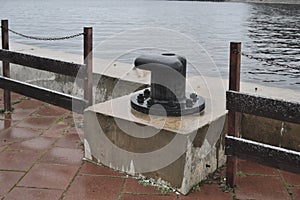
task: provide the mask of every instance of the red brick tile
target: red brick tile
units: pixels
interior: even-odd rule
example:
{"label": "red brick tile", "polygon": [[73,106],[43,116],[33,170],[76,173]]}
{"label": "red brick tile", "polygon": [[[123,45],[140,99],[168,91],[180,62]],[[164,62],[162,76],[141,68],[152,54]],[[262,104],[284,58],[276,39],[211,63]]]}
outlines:
{"label": "red brick tile", "polygon": [[68,134],[66,135],[65,135],[61,138],[55,143],[55,146],[59,147],[74,148],[82,148],[81,143],[81,141],[78,134]]}
{"label": "red brick tile", "polygon": [[61,116],[70,111],[54,106],[47,105],[49,106],[45,106],[41,108],[36,112],[34,113],[35,115],[46,116],[54,116],[56,117]]}
{"label": "red brick tile", "polygon": [[56,190],[44,189],[26,188],[16,187],[6,196],[5,200],[59,200],[63,192],[63,190]]}
{"label": "red brick tile", "polygon": [[13,143],[13,142],[2,140],[0,140],[0,147],[4,147],[2,146],[8,147],[8,145]]}
{"label": "red brick tile", "polygon": [[4,142],[15,142],[20,141],[26,139],[32,138],[41,134],[41,131],[27,128],[21,128],[13,127],[9,129],[8,129],[4,132],[0,134],[0,141]]}
{"label": "red brick tile", "polygon": [[239,160],[238,163],[238,172],[240,172],[248,174],[253,174],[268,175],[272,175],[279,176],[277,169],[265,166],[251,162],[243,160]]}
{"label": "red brick tile", "polygon": [[157,187],[149,186],[145,186],[139,183],[138,184],[138,180],[131,178],[130,178],[126,180],[125,186],[123,192],[128,193],[148,194],[161,194],[163,193],[156,188]]}
{"label": "red brick tile", "polygon": [[14,102],[15,102],[21,99],[22,98],[24,98],[24,96],[13,92],[11,92],[11,101]]}
{"label": "red brick tile", "polygon": [[78,169],[78,167],[77,166],[44,164],[40,163],[42,164],[36,164],[26,175],[21,181],[18,185],[19,186],[35,187],[40,188],[64,189],[66,189],[68,185],[76,173]]}
{"label": "red brick tile", "polygon": [[180,195],[178,199],[181,200],[205,200],[209,199],[218,200],[232,200],[232,194],[230,193],[223,192],[223,191],[219,189],[217,184],[212,184],[210,185],[205,185],[201,187],[199,191],[193,192],[185,196]]}
{"label": "red brick tile", "polygon": [[19,126],[17,127],[23,127],[34,128],[45,129],[49,128],[51,124],[53,124],[56,119],[55,117],[31,117],[26,119],[17,125]]}
{"label": "red brick tile", "polygon": [[69,115],[65,117],[62,119],[63,122],[69,125],[74,123],[74,119],[72,115]]}
{"label": "red brick tile", "polygon": [[11,115],[11,119],[14,120],[22,120],[29,117],[30,115],[30,114],[34,112],[34,110],[14,110],[12,114]]}
{"label": "red brick tile", "polygon": [[300,174],[297,174],[284,171],[281,170],[280,172],[282,175],[285,181],[288,185],[297,186],[295,185],[300,186]]}
{"label": "red brick tile", "polygon": [[291,188],[292,195],[294,199],[295,200],[299,200],[300,198],[300,187],[293,187],[295,188]]}
{"label": "red brick tile", "polygon": [[129,194],[122,194],[121,199],[122,200],[142,200],[140,199],[147,200],[175,200],[178,198],[174,195],[175,196],[169,196],[153,195],[145,195]]}
{"label": "red brick tile", "polygon": [[82,140],[84,137],[84,132],[82,128],[72,127],[70,127],[70,128],[66,130],[66,135],[70,134],[71,135],[76,134],[74,135],[78,135]]}
{"label": "red brick tile", "polygon": [[21,102],[15,105],[14,106],[15,110],[32,110],[32,111],[45,104],[45,103],[42,102],[37,100],[31,99],[29,100],[24,100]]}
{"label": "red brick tile", "polygon": [[41,151],[49,149],[52,144],[54,143],[55,139],[53,138],[42,137],[39,137],[35,138],[20,142],[16,143],[13,144],[8,147],[9,149],[18,150],[26,150]]}
{"label": "red brick tile", "polygon": [[66,130],[68,126],[67,126],[63,124],[53,124],[55,125],[51,126],[51,128],[47,130],[42,134],[43,136],[52,137],[56,138],[61,137],[65,130],[65,128]]}
{"label": "red brick tile", "polygon": [[33,164],[40,156],[41,154],[40,152],[24,151],[4,151],[0,153],[0,169],[5,170],[18,170],[25,171],[29,169]]}
{"label": "red brick tile", "polygon": [[280,178],[281,177],[267,176],[249,176],[245,177],[237,177],[237,181],[236,198],[241,200],[246,199],[250,199],[275,200],[290,200],[290,197],[283,183]]}
{"label": "red brick tile", "polygon": [[8,146],[1,146],[0,144],[0,152],[4,151],[7,147]]}
{"label": "red brick tile", "polygon": [[59,147],[55,147],[51,149],[46,153],[46,154],[40,161],[40,162],[45,163],[62,164],[73,165],[80,165],[82,162],[83,155],[83,151],[79,149],[63,148]]}
{"label": "red brick tile", "polygon": [[123,178],[115,178],[96,176],[77,176],[71,186],[67,192],[65,197],[64,200],[81,200],[85,199],[92,200],[117,200],[124,180]]}
{"label": "red brick tile", "polygon": [[17,172],[12,172],[4,171],[0,171],[0,199],[4,197],[11,189],[19,180],[24,174],[25,173]]}
{"label": "red brick tile", "polygon": [[119,173],[106,167],[100,166],[97,165],[89,162],[84,162],[84,163],[81,168],[80,173],[81,174],[97,175],[112,176],[124,176],[124,174]]}
{"label": "red brick tile", "polygon": [[69,127],[69,130],[68,128],[66,132],[68,133],[66,134],[78,134],[78,131],[76,127]]}

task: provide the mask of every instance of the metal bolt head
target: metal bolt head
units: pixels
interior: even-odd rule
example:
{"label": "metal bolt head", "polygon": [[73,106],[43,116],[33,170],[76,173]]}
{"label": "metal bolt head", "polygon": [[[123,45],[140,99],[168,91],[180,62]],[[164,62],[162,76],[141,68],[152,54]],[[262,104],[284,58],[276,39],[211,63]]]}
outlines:
{"label": "metal bolt head", "polygon": [[195,102],[197,99],[197,94],[195,93],[191,93],[190,96],[190,98],[194,100]]}
{"label": "metal bolt head", "polygon": [[144,102],[144,95],[143,94],[139,94],[137,97],[137,101],[139,104],[143,104]]}
{"label": "metal bolt head", "polygon": [[149,107],[153,105],[154,103],[155,102],[151,99],[150,98],[147,102],[147,106]]}
{"label": "metal bolt head", "polygon": [[149,98],[150,96],[150,90],[149,89],[145,89],[143,93],[145,98]]}
{"label": "metal bolt head", "polygon": [[194,104],[192,99],[187,99],[186,102],[186,106],[188,107],[192,107],[193,105]]}

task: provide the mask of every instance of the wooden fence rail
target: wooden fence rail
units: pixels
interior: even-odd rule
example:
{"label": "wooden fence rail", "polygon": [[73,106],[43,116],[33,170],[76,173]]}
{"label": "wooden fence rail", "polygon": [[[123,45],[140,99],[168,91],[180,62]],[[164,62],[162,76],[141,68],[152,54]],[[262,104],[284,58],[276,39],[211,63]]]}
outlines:
{"label": "wooden fence rail", "polygon": [[271,145],[261,143],[241,138],[234,137],[230,136],[226,136],[225,140],[226,146],[225,150],[227,155],[235,156],[241,159],[245,159],[254,162],[264,165],[284,170],[295,173],[299,173],[300,167],[300,152],[285,149],[285,148],[276,147]]}
{"label": "wooden fence rail", "polygon": [[1,88],[26,96],[60,107],[80,113],[82,113],[85,108],[88,104],[86,100],[69,95],[58,92],[37,86],[22,82],[8,78],[4,77],[0,77],[0,82]]}
{"label": "wooden fence rail", "polygon": [[[12,51],[6,50],[1,50],[0,48],[0,60],[10,63],[24,66],[36,69],[55,73],[59,74],[64,75],[75,77],[78,75],[81,76],[78,78],[84,78],[87,76],[86,69],[86,65],[81,64],[77,64],[63,61],[47,58],[31,55],[29,55]],[[77,73],[80,71],[82,73]]]}
{"label": "wooden fence rail", "polygon": [[[92,92],[92,46],[92,27],[84,27],[84,64],[78,64],[47,58],[10,51],[9,52],[8,29],[8,20],[1,20],[2,30],[2,49],[0,49],[0,59],[3,63],[3,77],[0,76],[0,88],[4,89],[4,107],[6,111],[12,111],[10,96],[10,91],[15,92],[30,97],[70,110],[80,113],[88,106],[92,104],[93,99]],[[84,80],[84,99],[77,98],[77,97],[65,94],[29,84],[24,82],[17,81],[10,78],[10,68],[9,63],[20,65],[36,69],[73,77],[76,77]]]}
{"label": "wooden fence rail", "polygon": [[241,52],[240,47],[240,43],[231,43],[230,72],[230,87],[226,94],[226,106],[228,111],[228,132],[225,138],[225,153],[227,156],[226,179],[227,184],[232,187],[235,186],[237,158],[245,159],[265,165],[276,168],[296,173],[300,173],[300,152],[290,150],[245,139],[239,138],[239,117],[240,113],[244,113],[278,120],[300,124],[300,102],[295,102],[252,95],[239,92],[240,76],[240,58]]}
{"label": "wooden fence rail", "polygon": [[277,99],[274,99],[252,95],[240,92],[230,91],[226,91],[226,106],[227,110],[231,110],[231,111],[249,114],[269,118],[286,121],[286,122],[299,123],[300,121],[300,102],[295,102]]}

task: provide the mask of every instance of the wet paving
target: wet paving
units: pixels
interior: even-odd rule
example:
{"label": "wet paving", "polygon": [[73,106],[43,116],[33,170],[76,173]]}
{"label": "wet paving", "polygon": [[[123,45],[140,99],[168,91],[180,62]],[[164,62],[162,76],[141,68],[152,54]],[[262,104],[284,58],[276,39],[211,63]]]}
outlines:
{"label": "wet paving", "polygon": [[[18,95],[13,93],[14,110],[12,114],[0,114],[0,199],[6,200],[27,199],[33,200],[38,199],[70,199],[74,200],[78,199],[129,200],[150,199],[163,200],[204,200],[211,199],[215,200],[244,199],[296,200],[300,198],[300,175],[293,174],[241,160],[238,163],[237,187],[234,192],[224,184],[225,167],[221,168],[207,180],[195,187],[195,191],[185,196],[139,183],[137,180],[104,167],[97,166],[83,160],[84,153],[82,144],[74,126],[72,115],[69,111]],[[0,90],[0,110],[3,111],[2,90]]]}

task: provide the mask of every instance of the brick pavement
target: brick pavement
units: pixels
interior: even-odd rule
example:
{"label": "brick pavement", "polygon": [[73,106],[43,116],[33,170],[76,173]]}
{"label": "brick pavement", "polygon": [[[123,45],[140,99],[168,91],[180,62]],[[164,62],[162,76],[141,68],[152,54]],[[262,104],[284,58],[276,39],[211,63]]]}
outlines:
{"label": "brick pavement", "polygon": [[[238,170],[237,187],[234,193],[224,185],[224,167],[207,180],[200,184],[196,191],[184,196],[169,192],[163,193],[155,187],[142,185],[136,180],[125,175],[111,170],[105,167],[100,167],[82,160],[83,156],[83,147],[79,136],[74,128],[72,114],[66,110],[46,104],[36,100],[26,98],[17,94],[13,94],[14,110],[11,115],[0,114],[0,198],[5,200],[28,199],[32,200],[39,199],[65,199],[80,200],[85,199],[90,200],[94,199],[113,200],[137,200],[141,199],[148,200],[154,199],[159,200],[219,200],[240,199],[283,200],[300,199],[300,175],[293,174],[241,160],[238,164]],[[0,100],[0,111],[3,107],[3,102]],[[2,90],[0,90],[0,99],[2,98]]]}

